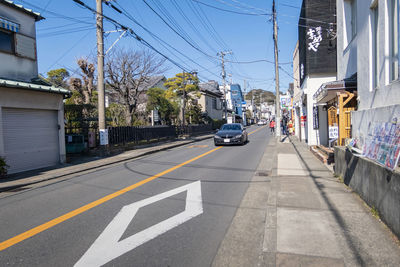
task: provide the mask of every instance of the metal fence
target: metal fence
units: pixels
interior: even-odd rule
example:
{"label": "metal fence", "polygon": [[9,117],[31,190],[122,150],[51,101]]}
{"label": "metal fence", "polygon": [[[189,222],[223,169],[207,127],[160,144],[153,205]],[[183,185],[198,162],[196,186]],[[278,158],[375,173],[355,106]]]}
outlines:
{"label": "metal fence", "polygon": [[142,141],[150,141],[164,139],[175,138],[182,135],[190,136],[204,133],[208,133],[212,131],[212,125],[208,124],[204,124],[202,125],[173,126],[157,126],[121,127],[108,127],[108,136],[110,145],[118,144],[133,143],[138,143]]}
{"label": "metal fence", "polygon": [[157,140],[165,138],[172,138],[176,137],[176,132],[174,126],[162,126],[140,127],[132,127],[129,126],[125,127],[108,127],[108,136],[110,145],[117,144],[131,143],[132,142],[137,143],[141,141],[148,141],[157,139]]}
{"label": "metal fence", "polygon": [[[200,125],[172,126],[140,126],[136,127],[132,126],[120,127],[108,127],[108,137],[110,145],[132,143],[149,142],[158,141],[162,139],[172,139],[181,136],[189,136],[212,132],[213,128],[211,124],[202,124]],[[65,127],[66,140],[67,146],[69,137],[78,135],[82,135],[85,143],[87,144],[88,148],[93,148],[99,146],[99,134],[97,128],[83,127]]]}

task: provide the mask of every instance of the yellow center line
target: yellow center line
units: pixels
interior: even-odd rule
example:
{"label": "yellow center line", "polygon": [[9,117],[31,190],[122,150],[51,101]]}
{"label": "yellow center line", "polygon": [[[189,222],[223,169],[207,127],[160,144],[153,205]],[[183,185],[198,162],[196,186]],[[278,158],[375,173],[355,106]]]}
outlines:
{"label": "yellow center line", "polygon": [[148,178],[108,195],[65,214],[33,228],[9,239],[0,243],[0,251],[4,250],[12,246],[38,234],[69,219],[89,210],[102,204],[125,193],[145,184],[186,165],[192,162],[216,151],[223,147],[218,147],[182,163]]}
{"label": "yellow center line", "polygon": [[[173,167],[157,174],[151,177],[145,179],[139,182],[124,188],[111,194],[105,196],[99,199],[67,213],[63,215],[31,229],[18,235],[11,238],[0,243],[0,251],[4,250],[12,246],[38,234],[61,223],[65,221],[89,210],[100,205],[125,193],[143,185],[158,178],[190,163],[214,152],[223,147],[218,147],[198,156],[191,159]],[[266,126],[264,126],[251,132],[247,135],[250,135],[260,130]]]}

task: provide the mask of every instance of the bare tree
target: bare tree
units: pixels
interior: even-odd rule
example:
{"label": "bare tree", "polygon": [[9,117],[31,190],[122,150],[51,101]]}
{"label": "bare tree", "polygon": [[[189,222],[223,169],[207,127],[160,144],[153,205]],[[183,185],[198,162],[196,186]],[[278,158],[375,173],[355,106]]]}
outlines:
{"label": "bare tree", "polygon": [[70,80],[70,90],[78,92],[80,97],[74,99],[75,104],[90,104],[91,102],[94,91],[94,79],[95,67],[93,63],[88,63],[90,62],[86,59],[81,58],[76,61],[82,73],[81,78],[73,77]]}
{"label": "bare tree", "polygon": [[147,82],[151,76],[159,75],[165,71],[164,64],[165,60],[159,57],[155,54],[147,50],[137,51],[118,49],[113,52],[107,59],[105,66],[106,78],[106,82],[109,87],[117,98],[119,102],[125,106],[125,112],[126,122],[128,125],[132,125],[132,118],[137,110],[140,96],[145,93],[141,86]]}

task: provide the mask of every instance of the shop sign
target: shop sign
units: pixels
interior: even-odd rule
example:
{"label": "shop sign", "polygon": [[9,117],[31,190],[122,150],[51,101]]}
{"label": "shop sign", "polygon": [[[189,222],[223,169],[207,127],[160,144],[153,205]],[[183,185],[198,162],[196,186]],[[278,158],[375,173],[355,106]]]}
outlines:
{"label": "shop sign", "polygon": [[314,106],[313,109],[313,129],[319,129],[319,110],[318,106]]}
{"label": "shop sign", "polygon": [[301,116],[301,127],[305,127],[306,119],[307,121],[307,116]]}
{"label": "shop sign", "polygon": [[329,139],[338,139],[339,135],[339,131],[338,126],[329,126],[328,129],[329,135]]}

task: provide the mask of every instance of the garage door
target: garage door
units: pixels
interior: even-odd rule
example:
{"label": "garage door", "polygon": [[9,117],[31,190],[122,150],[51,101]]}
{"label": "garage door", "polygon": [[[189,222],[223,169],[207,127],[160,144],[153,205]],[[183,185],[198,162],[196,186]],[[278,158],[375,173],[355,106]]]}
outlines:
{"label": "garage door", "polygon": [[2,108],[3,133],[6,159],[8,165],[10,165],[9,173],[13,173],[40,168],[55,165],[59,162],[59,145],[58,130],[57,111],[26,109]]}

